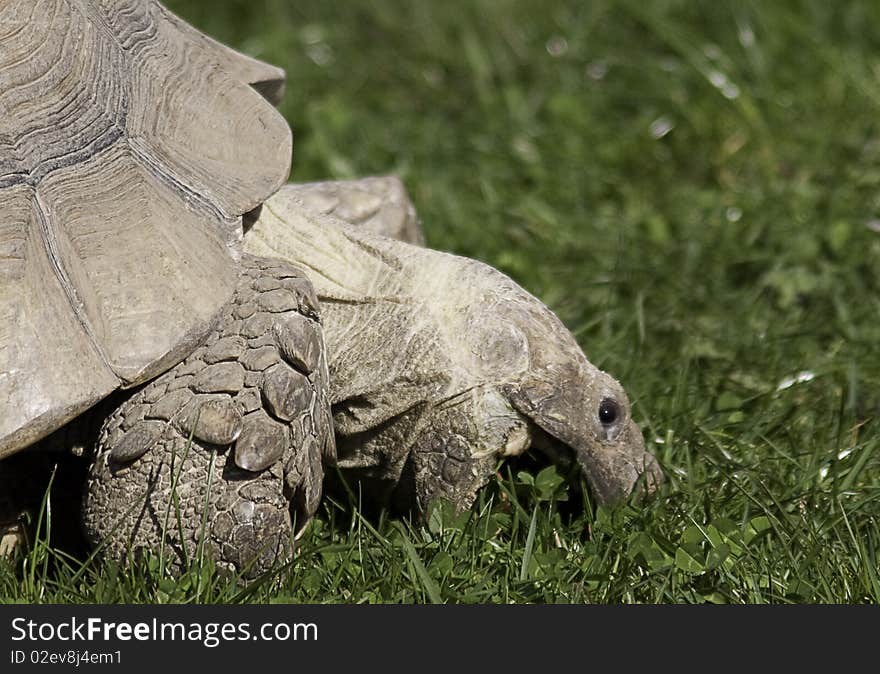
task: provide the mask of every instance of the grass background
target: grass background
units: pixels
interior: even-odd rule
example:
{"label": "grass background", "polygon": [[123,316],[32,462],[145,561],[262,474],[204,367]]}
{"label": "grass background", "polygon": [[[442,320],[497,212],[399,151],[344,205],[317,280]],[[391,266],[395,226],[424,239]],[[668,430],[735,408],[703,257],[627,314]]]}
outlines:
{"label": "grass background", "polygon": [[880,598],[880,458],[877,417],[880,406],[880,92],[880,4],[805,0],[782,3],[657,0],[471,0],[465,1],[167,0],[168,7],[229,45],[286,68],[289,80],[283,111],[295,132],[293,181],[393,173],[401,175],[418,208],[431,246],[482,259],[506,272],[552,307],[576,335],[592,361],[621,380],[634,402],[634,414],[671,480],[662,494],[648,503],[596,509],[550,468],[504,465],[473,511],[458,517],[439,508],[424,528],[388,518],[363,518],[352,504],[327,500],[289,570],[248,588],[218,580],[209,569],[195,569],[177,583],[165,578],[156,564],[122,568],[70,560],[45,543],[0,572],[0,596],[17,601],[650,602],[877,602]]}

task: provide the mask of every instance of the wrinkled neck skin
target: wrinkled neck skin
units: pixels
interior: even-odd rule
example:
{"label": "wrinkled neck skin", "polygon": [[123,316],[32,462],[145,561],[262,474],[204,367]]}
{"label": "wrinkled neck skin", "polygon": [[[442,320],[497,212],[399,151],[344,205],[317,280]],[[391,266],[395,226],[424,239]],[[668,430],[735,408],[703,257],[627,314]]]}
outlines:
{"label": "wrinkled neck skin", "polygon": [[[405,472],[414,445],[431,455],[441,453],[450,445],[464,444],[470,453],[466,479],[457,476],[451,499],[467,508],[501,456],[517,455],[528,449],[537,428],[532,421],[541,414],[545,388],[600,385],[603,374],[586,360],[570,333],[546,307],[498,271],[479,262],[367,234],[330,217],[305,212],[281,193],[265,204],[261,218],[244,239],[248,252],[288,259],[306,268],[319,296],[328,354],[339,465],[383,481],[392,489]],[[428,462],[431,470],[447,473],[449,463]],[[431,489],[449,497],[450,488]],[[550,412],[550,425],[560,415]]]}
{"label": "wrinkled neck skin", "polygon": [[[342,437],[363,433],[416,409],[456,405],[485,398],[486,415],[512,416],[503,407],[497,385],[514,380],[528,368],[528,346],[508,326],[498,325],[486,309],[506,300],[504,296],[517,288],[501,274],[478,262],[366,234],[329,217],[282,210],[272,200],[265,205],[260,221],[249,234],[249,247],[256,245],[270,255],[291,259],[306,268],[319,297],[329,359],[336,430]],[[340,457],[341,465],[365,464],[379,457]],[[499,287],[499,278],[508,282]]]}

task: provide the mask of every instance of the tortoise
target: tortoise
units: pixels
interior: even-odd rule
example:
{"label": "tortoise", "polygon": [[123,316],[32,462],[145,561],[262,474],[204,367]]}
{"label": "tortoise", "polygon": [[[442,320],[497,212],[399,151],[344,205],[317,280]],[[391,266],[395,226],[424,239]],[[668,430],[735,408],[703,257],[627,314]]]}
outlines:
{"label": "tortoise", "polygon": [[26,479],[35,459],[57,449],[80,451],[89,466],[80,516],[89,541],[114,558],[142,549],[168,549],[179,567],[203,553],[222,567],[257,574],[291,553],[292,541],[318,509],[325,466],[336,464],[378,501],[423,513],[439,497],[467,509],[499,459],[537,446],[557,460],[578,463],[600,502],[624,498],[641,482],[651,490],[663,477],[645,446],[620,384],[590,364],[565,326],[539,301],[487,265],[425,248],[415,212],[398,180],[391,178],[287,186],[291,152],[291,131],[275,108],[283,93],[284,71],[231,50],[196,31],[153,0],[14,0],[0,7],[0,209],[0,430],[0,527],[20,537],[17,518],[31,490]]}

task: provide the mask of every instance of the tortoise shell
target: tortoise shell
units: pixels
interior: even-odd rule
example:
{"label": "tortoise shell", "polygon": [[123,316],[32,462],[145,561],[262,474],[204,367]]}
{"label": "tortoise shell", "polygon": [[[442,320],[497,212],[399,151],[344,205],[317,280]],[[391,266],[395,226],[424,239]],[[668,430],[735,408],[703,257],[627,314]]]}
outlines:
{"label": "tortoise shell", "polygon": [[0,459],[42,438],[118,388],[135,386],[156,376],[186,357],[209,331],[219,310],[231,298],[236,281],[242,215],[258,206],[288,179],[291,151],[291,130],[267,99],[280,99],[283,72],[237,53],[204,36],[152,0],[6,0],[0,4]]}

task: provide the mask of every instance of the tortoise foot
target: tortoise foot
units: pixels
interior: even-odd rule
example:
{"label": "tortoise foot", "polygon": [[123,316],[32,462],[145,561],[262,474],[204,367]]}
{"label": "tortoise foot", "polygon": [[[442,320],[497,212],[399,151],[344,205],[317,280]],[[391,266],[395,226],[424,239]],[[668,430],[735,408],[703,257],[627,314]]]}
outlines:
{"label": "tortoise foot", "polygon": [[0,557],[10,557],[14,556],[17,550],[26,548],[27,540],[23,526],[17,522],[10,525],[0,525]]}
{"label": "tortoise foot", "polygon": [[48,491],[52,482],[53,457],[43,452],[24,452],[5,459],[0,466],[0,557],[12,557],[20,550],[27,550],[35,533],[35,525],[39,516],[43,499],[48,497]]}
{"label": "tortoise foot", "polygon": [[294,539],[318,508],[325,461],[335,456],[324,343],[312,286],[299,269],[281,261],[245,256],[234,300],[224,311],[221,321],[205,343],[181,363],[131,396],[108,417],[101,430],[85,494],[84,521],[87,537],[117,559],[141,548],[170,553],[172,563],[179,569],[208,556],[228,570],[256,576],[289,557]]}

